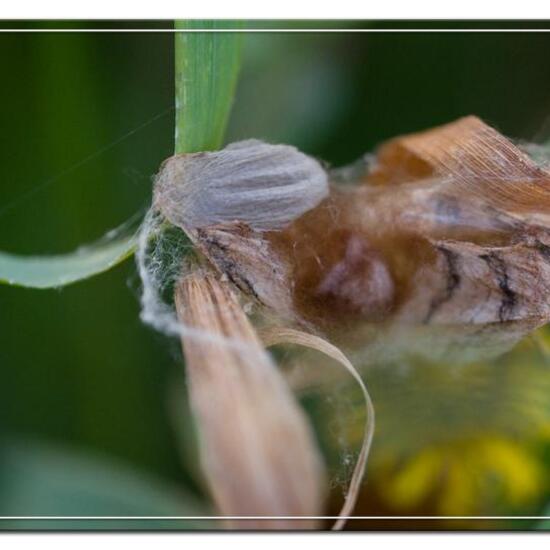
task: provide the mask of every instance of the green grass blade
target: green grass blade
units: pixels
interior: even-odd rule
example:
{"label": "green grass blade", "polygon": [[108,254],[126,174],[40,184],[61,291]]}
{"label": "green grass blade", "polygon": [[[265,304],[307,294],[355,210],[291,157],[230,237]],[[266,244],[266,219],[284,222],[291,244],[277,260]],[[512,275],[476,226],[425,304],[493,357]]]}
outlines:
{"label": "green grass blade", "polygon": [[[181,153],[216,149],[220,147],[232,104],[240,65],[241,33],[218,33],[177,33],[175,37],[176,71],[176,128],[175,151]],[[93,276],[108,270],[132,255],[135,250],[135,236],[128,236],[116,240],[95,244],[65,255],[45,256],[21,256],[0,252],[0,283],[33,288],[50,288],[61,287]],[[209,21],[186,21],[175,23],[178,29],[196,29],[237,28],[239,23]]]}
{"label": "green grass blade", "polygon": [[101,241],[100,243],[82,247],[74,252],[63,255],[41,256],[21,256],[0,252],[0,283],[40,289],[61,287],[93,276],[112,268],[133,254],[136,244],[134,235],[116,239],[109,242]]}
{"label": "green grass blade", "polygon": [[[241,56],[242,33],[228,32],[178,32],[175,36],[176,95],[176,128],[175,153],[186,153],[217,149],[221,146],[225,129],[229,116],[237,82]],[[194,21],[176,21],[176,28],[182,31],[196,29],[223,29],[240,28],[240,23],[224,21]]]}

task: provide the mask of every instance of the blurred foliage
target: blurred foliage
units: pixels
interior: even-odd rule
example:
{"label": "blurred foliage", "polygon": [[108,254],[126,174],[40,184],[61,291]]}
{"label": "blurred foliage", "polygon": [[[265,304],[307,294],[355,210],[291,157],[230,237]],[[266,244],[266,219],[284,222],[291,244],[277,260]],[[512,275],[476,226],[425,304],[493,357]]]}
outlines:
{"label": "blurred foliage", "polygon": [[[163,498],[158,492],[151,502],[155,510],[181,512],[172,494],[187,494],[199,514],[205,501],[196,464],[193,432],[185,396],[179,344],[153,332],[139,322],[138,281],[132,261],[103,275],[56,292],[0,286],[1,433],[27,443],[38,439],[57,449],[59,460],[34,460],[31,444],[19,447],[17,458],[0,463],[0,479],[10,479],[9,491],[1,484],[0,507],[5,514],[20,513],[10,503],[34,502],[28,513],[58,511],[57,491],[84,494],[79,474],[63,473],[67,486],[57,484],[49,468],[62,466],[67,447],[89,456],[100,455],[170,489]],[[4,132],[0,194],[0,250],[21,254],[62,253],[93,240],[145,208],[150,200],[152,176],[174,149],[174,65],[172,34],[0,34],[0,68],[5,77],[0,92],[0,126]],[[437,125],[474,112],[509,136],[525,140],[548,139],[550,67],[547,60],[550,34],[281,34],[247,33],[243,40],[243,66],[226,141],[252,137],[290,143],[335,165],[350,162],[388,137]],[[416,366],[405,373],[386,371],[366,375],[378,410],[379,423],[365,496],[368,513],[410,513],[410,495],[417,494],[416,509],[425,511],[432,489],[441,490],[432,473],[462,462],[463,453],[478,455],[470,471],[456,470],[456,480],[482,479],[477,472],[491,472],[492,488],[474,484],[467,498],[449,488],[428,510],[442,512],[445,493],[458,511],[459,502],[482,501],[491,514],[503,511],[540,513],[550,497],[546,475],[550,462],[546,397],[550,377],[536,352],[519,350],[513,366],[509,359],[492,367],[474,365],[458,375],[443,365]],[[351,433],[331,441],[320,426],[318,434],[333,468],[342,468],[340,443],[355,444]],[[91,499],[84,509],[99,514],[139,510],[103,496]],[[318,424],[327,401],[310,399],[307,404]],[[27,496],[32,478],[42,493]],[[345,410],[333,414],[340,424],[345,421]],[[95,469],[88,476],[111,479]],[[145,24],[165,28],[166,21]],[[472,381],[483,378],[481,391]]]}
{"label": "blurred foliage", "polygon": [[[186,153],[220,148],[233,101],[240,64],[242,35],[235,33],[204,33],[183,32],[175,34],[175,153]],[[72,253],[48,255],[18,255],[0,252],[0,283],[33,288],[59,288],[93,276],[112,268],[132,255],[136,248],[135,229],[127,222],[128,227],[109,230],[104,238],[89,245],[81,246]],[[220,25],[213,21],[198,21],[176,22],[176,29],[217,29]],[[16,198],[3,209],[8,210],[40,188],[54,182],[54,178]],[[77,166],[95,158],[96,152],[79,162]],[[64,173],[71,172],[74,167],[70,167]]]}
{"label": "blurred foliage", "polygon": [[2,497],[0,504],[0,516],[94,516],[101,515],[126,517],[127,521],[98,519],[93,521],[80,520],[69,522],[47,522],[39,520],[28,521],[24,524],[15,519],[0,521],[0,528],[39,528],[102,529],[144,527],[151,529],[182,528],[186,529],[211,528],[216,525],[215,520],[208,523],[197,521],[164,521],[160,519],[151,520],[145,524],[130,518],[138,516],[174,516],[212,515],[213,511],[207,507],[198,499],[150,476],[144,475],[126,466],[92,453],[79,453],[69,448],[59,447],[53,448],[42,443],[23,441],[4,443],[0,456]]}

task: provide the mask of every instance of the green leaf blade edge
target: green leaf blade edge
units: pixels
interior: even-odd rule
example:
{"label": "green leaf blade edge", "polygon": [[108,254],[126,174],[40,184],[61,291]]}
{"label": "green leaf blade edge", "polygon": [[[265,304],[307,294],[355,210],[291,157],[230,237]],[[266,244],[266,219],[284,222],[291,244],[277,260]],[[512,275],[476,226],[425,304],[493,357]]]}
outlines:
{"label": "green leaf blade edge", "polygon": [[[176,29],[182,31],[175,34],[176,84],[176,126],[175,153],[187,153],[216,149],[221,146],[232,105],[240,67],[242,34],[230,31],[242,27],[240,22],[192,20],[176,22]],[[59,288],[91,277],[109,270],[133,255],[136,248],[136,236],[132,235],[83,247],[72,253],[61,255],[23,256],[0,251],[0,283],[15,286],[40,289]],[[184,32],[193,29],[224,29],[229,32]]]}

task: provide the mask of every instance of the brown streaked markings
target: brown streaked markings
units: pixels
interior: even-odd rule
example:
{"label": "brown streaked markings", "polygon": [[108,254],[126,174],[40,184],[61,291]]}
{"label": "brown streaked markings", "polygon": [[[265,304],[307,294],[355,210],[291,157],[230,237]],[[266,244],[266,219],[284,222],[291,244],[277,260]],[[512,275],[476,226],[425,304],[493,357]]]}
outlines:
{"label": "brown streaked markings", "polygon": [[424,320],[425,324],[429,323],[433,316],[441,306],[451,300],[454,293],[460,284],[460,275],[457,268],[457,263],[458,255],[453,251],[440,245],[436,247],[443,255],[445,259],[447,268],[446,273],[446,286],[443,293],[433,299],[428,312]]}
{"label": "brown streaked markings", "polygon": [[211,258],[215,260],[216,266],[237,288],[261,302],[261,301],[252,284],[247,278],[243,276],[236,263],[229,256],[227,246],[221,243],[218,239],[201,229],[197,229],[197,233],[199,240],[208,251]]}
{"label": "brown streaked markings", "polygon": [[495,276],[502,295],[502,299],[499,309],[499,321],[502,322],[510,320],[510,316],[517,304],[516,293],[509,287],[509,278],[507,270],[506,262],[494,252],[490,252],[479,256],[479,258],[485,261],[491,271]]}

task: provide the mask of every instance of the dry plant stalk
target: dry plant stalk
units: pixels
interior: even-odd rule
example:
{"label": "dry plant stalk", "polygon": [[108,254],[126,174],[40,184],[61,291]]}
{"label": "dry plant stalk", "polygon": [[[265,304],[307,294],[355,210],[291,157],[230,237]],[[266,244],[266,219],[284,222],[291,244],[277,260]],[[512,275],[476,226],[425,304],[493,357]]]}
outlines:
{"label": "dry plant stalk", "polygon": [[278,520],[256,519],[236,519],[228,521],[233,528],[305,529],[319,526],[316,520],[291,520],[291,516],[317,516],[321,511],[324,489],[324,475],[321,460],[305,417],[272,360],[265,351],[249,321],[231,291],[211,273],[198,271],[182,279],[175,293],[177,313],[182,323],[209,336],[205,339],[183,336],[183,342],[192,408],[198,424],[201,460],[210,490],[221,516],[282,516]]}

